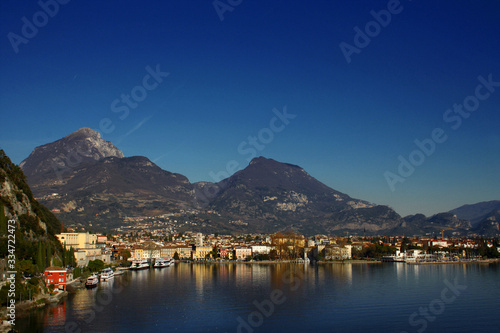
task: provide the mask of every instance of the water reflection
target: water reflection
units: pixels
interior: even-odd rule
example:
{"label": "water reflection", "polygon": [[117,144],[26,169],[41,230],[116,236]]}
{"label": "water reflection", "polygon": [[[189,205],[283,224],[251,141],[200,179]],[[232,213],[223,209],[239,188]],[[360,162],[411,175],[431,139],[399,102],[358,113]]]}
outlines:
{"label": "water reflection", "polygon": [[51,322],[55,324],[56,325],[64,325],[64,324],[66,320],[66,301],[63,301],[62,303],[56,306],[49,307],[48,311],[45,312],[44,321],[47,322]]}
{"label": "water reflection", "polygon": [[[259,330],[271,332],[286,329],[291,331],[312,330],[325,331],[334,327],[341,331],[358,329],[362,331],[374,327],[400,327],[403,331],[408,323],[408,316],[416,309],[415,304],[427,304],[440,295],[444,280],[452,281],[456,277],[468,287],[452,310],[460,313],[460,305],[474,304],[474,310],[466,309],[473,315],[476,308],[483,313],[490,313],[497,301],[493,294],[500,289],[498,266],[462,265],[348,264],[328,264],[314,265],[292,264],[180,264],[159,270],[131,271],[93,289],[82,289],[69,296],[66,301],[57,306],[30,313],[30,317],[23,323],[23,332],[37,332],[43,324],[45,332],[65,332],[65,325],[73,323],[83,331],[116,331],[127,332],[160,331],[219,331],[223,332],[236,330],[237,318],[246,318],[259,309],[255,304],[269,304],[272,292],[279,291],[283,302],[272,307],[272,315],[266,316]],[[446,315],[456,321],[455,312]],[[359,316],[363,316],[364,320],[359,322]]]}

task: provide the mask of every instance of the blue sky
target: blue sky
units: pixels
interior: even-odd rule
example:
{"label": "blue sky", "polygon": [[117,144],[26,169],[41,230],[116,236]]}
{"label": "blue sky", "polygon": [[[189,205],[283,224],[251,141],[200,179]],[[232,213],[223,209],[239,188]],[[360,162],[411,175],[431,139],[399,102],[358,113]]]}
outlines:
{"label": "blue sky", "polygon": [[[212,1],[124,1],[116,2],[61,0],[57,9],[52,0],[47,1],[49,16],[36,1],[5,0],[0,3],[0,98],[1,122],[0,145],[15,163],[20,163],[37,146],[54,141],[82,127],[100,130],[104,138],[116,144],[126,156],[145,155],[166,170],[183,174],[193,181],[215,181],[211,175],[248,165],[254,136],[255,151],[260,155],[301,166],[314,177],[331,187],[357,198],[391,206],[402,215],[421,213],[429,215],[479,201],[500,199],[500,87],[494,85],[500,81],[500,3],[496,1],[314,1],[219,1],[219,14]],[[463,104],[466,99],[472,112],[455,113],[452,106]],[[346,57],[340,46],[348,44],[357,51]],[[437,143],[429,144],[435,129],[442,130]],[[428,143],[427,154],[415,145],[415,140]],[[272,120],[285,109],[289,117],[284,121]],[[400,167],[400,156],[411,164],[410,170]],[[161,72],[155,82],[150,71]],[[479,79],[490,80],[489,89]],[[33,23],[37,32],[28,30]],[[130,96],[127,104],[121,96]]]}

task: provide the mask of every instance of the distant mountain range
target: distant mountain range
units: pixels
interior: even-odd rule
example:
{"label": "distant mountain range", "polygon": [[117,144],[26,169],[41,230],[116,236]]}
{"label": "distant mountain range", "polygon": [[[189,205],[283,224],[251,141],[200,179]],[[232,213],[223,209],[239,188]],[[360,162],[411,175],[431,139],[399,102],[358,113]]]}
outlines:
{"label": "distant mountain range", "polygon": [[[124,157],[123,153],[110,142],[103,140],[98,133],[88,128],[83,128],[57,141],[38,147],[20,165],[25,174],[36,198],[55,212],[63,223],[93,223],[106,227],[118,227],[127,217],[156,216],[169,213],[199,215],[205,217],[203,232],[273,232],[292,228],[305,234],[345,234],[345,231],[370,234],[421,233],[437,233],[443,228],[451,228],[455,234],[464,234],[474,230],[468,218],[455,217],[453,212],[436,215],[430,218],[418,215],[403,218],[390,208],[354,198],[328,187],[311,176],[301,167],[261,157],[253,159],[246,168],[217,183],[203,182],[191,184],[185,176],[163,170],[145,157]],[[486,208],[477,210],[484,214],[481,218],[495,219]]]}
{"label": "distant mountain range", "polygon": [[465,219],[471,222],[472,226],[476,226],[483,220],[489,216],[492,212],[496,210],[500,210],[500,200],[492,200],[494,201],[480,202],[480,203],[464,205],[450,211],[450,213],[457,215],[461,219]]}

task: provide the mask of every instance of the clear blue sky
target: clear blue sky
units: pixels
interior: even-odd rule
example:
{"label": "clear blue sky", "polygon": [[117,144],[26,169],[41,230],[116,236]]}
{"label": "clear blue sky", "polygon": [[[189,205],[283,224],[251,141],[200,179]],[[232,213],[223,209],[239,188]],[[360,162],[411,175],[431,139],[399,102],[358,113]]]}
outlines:
{"label": "clear blue sky", "polygon": [[[402,215],[420,212],[428,215],[471,203],[500,198],[500,86],[480,87],[479,75],[500,83],[500,3],[496,1],[401,1],[399,5],[394,1],[243,1],[237,6],[215,9],[212,1],[70,1],[56,9],[53,5],[47,7],[51,15],[44,14],[36,1],[3,0],[0,4],[0,100],[1,120],[0,145],[15,163],[20,163],[37,146],[54,141],[82,127],[100,130],[100,122],[106,118],[110,127],[102,136],[119,147],[126,156],[144,155],[166,170],[183,174],[193,181],[214,181],[210,174],[225,170],[229,161],[245,168],[251,155],[249,135],[257,138],[258,155],[302,166],[310,174],[331,187],[357,198],[391,206]],[[429,156],[416,152],[415,140],[430,139],[435,128],[443,129],[440,141]],[[399,155],[418,164],[412,172],[398,174]],[[466,98],[473,113],[446,113],[455,104],[462,104]],[[275,119],[274,107],[282,113],[284,106],[290,116],[286,125]],[[385,176],[386,171],[401,178],[394,182],[392,191]],[[360,46],[346,58],[340,45],[356,47]],[[369,43],[356,33],[355,26],[371,35]],[[162,72],[157,81],[148,76],[148,68]],[[383,23],[375,23],[371,11],[378,12]],[[134,95],[137,100],[121,100],[122,95]],[[29,29],[34,20],[38,25],[36,32]]]}

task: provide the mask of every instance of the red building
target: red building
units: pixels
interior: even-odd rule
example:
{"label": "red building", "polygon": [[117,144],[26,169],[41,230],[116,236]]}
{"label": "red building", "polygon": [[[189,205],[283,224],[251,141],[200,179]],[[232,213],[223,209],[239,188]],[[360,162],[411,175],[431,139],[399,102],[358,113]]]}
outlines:
{"label": "red building", "polygon": [[49,267],[45,270],[44,274],[46,278],[46,285],[49,286],[50,284],[54,284],[56,290],[57,289],[66,290],[67,274],[67,270],[59,267],[55,267],[51,266],[53,267]]}

